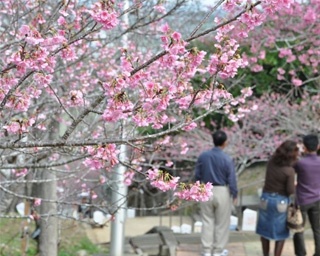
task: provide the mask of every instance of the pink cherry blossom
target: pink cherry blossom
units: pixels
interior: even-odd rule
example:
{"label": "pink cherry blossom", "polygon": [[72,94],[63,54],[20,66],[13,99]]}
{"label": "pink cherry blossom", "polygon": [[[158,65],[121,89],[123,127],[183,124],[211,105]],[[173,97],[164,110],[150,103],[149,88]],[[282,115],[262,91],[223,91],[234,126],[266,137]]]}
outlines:
{"label": "pink cherry blossom", "polygon": [[302,81],[300,79],[293,77],[291,81],[293,85],[297,86],[297,87],[302,85]]}
{"label": "pink cherry blossom", "polygon": [[62,16],[60,16],[57,21],[60,26],[66,25],[67,24],[65,18]]}
{"label": "pink cherry blossom", "polygon": [[133,171],[127,171],[126,173],[125,171],[124,178],[124,184],[128,186],[130,186],[132,184],[134,175],[135,175],[135,172]]}
{"label": "pink cherry blossom", "polygon": [[16,177],[19,177],[27,175],[28,171],[28,169],[26,168],[23,169],[15,170],[15,173]]}
{"label": "pink cherry blossom", "polygon": [[102,25],[104,29],[109,30],[113,28],[118,25],[118,14],[112,9],[104,9],[104,7],[102,3],[96,3],[93,5],[93,9],[89,11],[93,19]]}
{"label": "pink cherry blossom", "polygon": [[20,29],[19,30],[20,36],[24,36],[22,37],[28,36],[28,35],[30,31],[30,27],[27,25],[22,25]]}
{"label": "pink cherry blossom", "polygon": [[40,198],[35,198],[34,200],[34,204],[32,205],[36,206],[40,206],[41,204],[42,199]]}
{"label": "pink cherry blossom", "polygon": [[156,5],[155,7],[154,5],[154,9],[158,12],[161,13],[165,13],[166,10],[164,6],[162,5]]}
{"label": "pink cherry blossom", "polygon": [[102,184],[106,182],[106,178],[102,175],[100,175],[99,180],[100,183]]}

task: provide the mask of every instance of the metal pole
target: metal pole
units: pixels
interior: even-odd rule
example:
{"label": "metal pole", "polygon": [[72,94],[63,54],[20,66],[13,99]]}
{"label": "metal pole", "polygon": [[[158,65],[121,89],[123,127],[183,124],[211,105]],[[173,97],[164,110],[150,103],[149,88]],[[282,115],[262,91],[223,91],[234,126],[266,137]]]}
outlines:
{"label": "metal pole", "polygon": [[[123,165],[119,164],[113,175],[113,180],[114,184],[112,194],[112,205],[115,205],[114,221],[111,222],[111,239],[110,256],[123,256],[124,250],[125,225],[127,205],[126,201],[127,199],[127,186],[123,183],[124,175],[126,169]],[[126,154],[126,146],[121,144],[120,149],[120,158],[119,156],[120,161],[125,160]]]}
{"label": "metal pole", "polygon": [[[113,174],[113,181],[112,200],[112,204],[115,208],[114,220],[111,224],[111,235],[110,256],[123,256],[124,254],[125,226],[125,224],[127,209],[127,197],[128,189],[124,182],[124,175],[126,170],[125,166],[121,165],[121,162],[125,162],[127,157],[127,146],[123,144],[120,147],[120,152],[119,159],[120,163]],[[122,128],[121,137],[124,138],[126,137],[126,123],[124,120],[122,123]],[[123,45],[126,49],[128,42],[127,34],[123,34]],[[123,20],[125,24],[129,25],[128,15],[127,13],[123,16]],[[124,0],[124,10],[129,9],[129,0]]]}

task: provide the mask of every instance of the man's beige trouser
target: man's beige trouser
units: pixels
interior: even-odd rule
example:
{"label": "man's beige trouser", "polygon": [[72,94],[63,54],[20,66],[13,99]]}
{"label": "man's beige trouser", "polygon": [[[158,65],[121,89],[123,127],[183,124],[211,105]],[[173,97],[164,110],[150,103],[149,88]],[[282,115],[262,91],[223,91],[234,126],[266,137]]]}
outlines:
{"label": "man's beige trouser", "polygon": [[209,201],[200,203],[201,210],[202,226],[201,243],[202,241],[202,253],[214,253],[218,254],[222,252],[229,240],[230,217],[231,213],[231,198],[228,186],[213,186],[213,194]]}

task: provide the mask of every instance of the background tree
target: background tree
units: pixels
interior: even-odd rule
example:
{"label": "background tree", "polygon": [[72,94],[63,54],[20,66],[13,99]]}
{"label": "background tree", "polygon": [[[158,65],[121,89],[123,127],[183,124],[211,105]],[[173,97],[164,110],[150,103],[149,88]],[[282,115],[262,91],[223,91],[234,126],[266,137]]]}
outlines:
{"label": "background tree", "polygon": [[[320,106],[319,95],[314,95],[304,94],[302,100],[298,102],[284,97],[281,94],[273,93],[253,98],[246,104],[254,110],[245,114],[238,122],[234,122],[232,126],[227,126],[222,128],[228,133],[229,142],[226,151],[231,154],[235,162],[238,176],[247,168],[256,163],[262,163],[266,162],[279,144],[287,139],[293,139],[301,143],[302,136],[309,133],[320,134]],[[155,162],[159,163],[165,168],[168,166],[175,169],[184,180],[192,180],[195,162],[200,152],[211,148],[213,145],[211,137],[212,132],[204,123],[201,128],[189,132],[187,136],[183,134],[172,136],[168,136],[164,139],[158,142],[162,150],[157,152],[150,158]],[[212,121],[211,125],[216,130],[217,124]]]}
{"label": "background tree", "polygon": [[[241,45],[245,46],[245,53],[244,58],[249,62],[249,66],[252,74],[248,74],[248,80],[244,79],[247,83],[256,85],[256,90],[260,94],[266,91],[272,91],[284,94],[289,94],[293,97],[301,97],[304,91],[308,91],[312,93],[317,94],[320,88],[319,81],[320,41],[319,34],[320,28],[319,15],[320,5],[319,1],[310,0],[301,2],[295,1],[289,9],[280,9],[273,15],[269,15],[266,21],[257,29],[252,32],[249,37],[241,40]],[[243,75],[245,71],[241,71],[239,75]]]}

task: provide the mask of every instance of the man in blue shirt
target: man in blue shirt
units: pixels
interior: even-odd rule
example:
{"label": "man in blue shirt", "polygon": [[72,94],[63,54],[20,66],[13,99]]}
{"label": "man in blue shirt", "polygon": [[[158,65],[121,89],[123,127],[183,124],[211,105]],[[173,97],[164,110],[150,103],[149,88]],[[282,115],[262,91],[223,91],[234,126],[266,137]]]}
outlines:
{"label": "man in blue shirt", "polygon": [[219,256],[223,255],[223,251],[229,239],[229,232],[231,209],[231,196],[233,199],[235,205],[237,201],[237,194],[238,192],[234,164],[230,156],[223,151],[227,144],[227,136],[225,132],[221,131],[217,131],[212,136],[215,147],[210,150],[203,152],[198,158],[195,169],[195,179],[203,183],[209,182],[213,184],[213,195],[209,201],[200,203],[202,223],[202,232],[201,236],[202,248],[202,256]]}
{"label": "man in blue shirt", "polygon": [[[304,223],[305,223],[307,214],[312,229],[315,243],[315,252],[312,256],[320,256],[320,157],[316,155],[319,147],[319,140],[317,135],[310,134],[305,136],[303,140],[305,155],[296,163],[295,168],[297,175],[296,200],[299,205],[302,212]],[[307,255],[305,245],[303,232],[295,233],[294,238],[294,247],[296,256],[303,256]]]}

